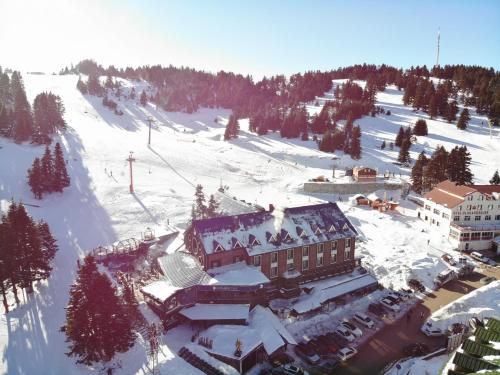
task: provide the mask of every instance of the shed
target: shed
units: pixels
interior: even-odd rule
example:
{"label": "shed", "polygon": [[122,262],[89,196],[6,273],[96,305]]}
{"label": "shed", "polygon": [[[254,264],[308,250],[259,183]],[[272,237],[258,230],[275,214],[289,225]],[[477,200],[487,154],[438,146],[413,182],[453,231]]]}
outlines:
{"label": "shed", "polygon": [[355,167],[353,170],[353,176],[355,181],[360,182],[375,182],[376,180],[377,172],[375,169],[367,167]]}

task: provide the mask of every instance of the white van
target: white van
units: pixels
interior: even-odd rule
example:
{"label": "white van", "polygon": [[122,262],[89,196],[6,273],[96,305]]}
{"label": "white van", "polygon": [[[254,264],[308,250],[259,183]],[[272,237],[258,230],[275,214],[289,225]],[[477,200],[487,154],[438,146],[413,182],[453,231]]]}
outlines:
{"label": "white van", "polygon": [[488,258],[483,255],[483,254],[476,252],[471,252],[470,255],[473,258],[477,260],[482,262],[487,263]]}

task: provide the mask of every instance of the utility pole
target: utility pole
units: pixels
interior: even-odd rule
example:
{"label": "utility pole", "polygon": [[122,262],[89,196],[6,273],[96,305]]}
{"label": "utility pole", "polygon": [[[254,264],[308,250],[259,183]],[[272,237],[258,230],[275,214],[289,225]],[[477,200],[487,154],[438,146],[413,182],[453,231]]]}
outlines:
{"label": "utility pole", "polygon": [[151,130],[152,124],[154,121],[154,119],[150,116],[148,116],[147,120],[149,124],[149,128],[148,143],[148,147],[151,143]]}
{"label": "utility pole", "polygon": [[130,193],[134,193],[133,180],[133,176],[132,163],[137,160],[134,158],[133,157],[133,151],[130,151],[130,153],[128,159],[125,160],[129,162],[130,170]]}

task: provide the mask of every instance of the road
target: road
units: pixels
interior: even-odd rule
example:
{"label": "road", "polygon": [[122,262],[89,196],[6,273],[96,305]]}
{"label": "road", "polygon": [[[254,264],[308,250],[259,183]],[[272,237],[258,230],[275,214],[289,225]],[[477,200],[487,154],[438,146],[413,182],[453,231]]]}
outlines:
{"label": "road", "polygon": [[[447,284],[442,288],[434,292],[414,306],[412,316],[409,321],[404,317],[398,321],[386,326],[374,335],[372,339],[359,348],[358,355],[335,373],[341,375],[360,375],[377,374],[389,363],[403,357],[401,349],[411,343],[419,342],[427,344],[432,351],[445,345],[445,338],[430,338],[423,334],[420,330],[422,324],[432,313],[445,305],[478,288],[484,286],[478,281],[485,276],[494,276],[500,280],[500,267],[495,269],[489,268],[482,268],[479,273],[474,273],[466,279],[456,280]],[[423,318],[420,317],[423,312]]]}

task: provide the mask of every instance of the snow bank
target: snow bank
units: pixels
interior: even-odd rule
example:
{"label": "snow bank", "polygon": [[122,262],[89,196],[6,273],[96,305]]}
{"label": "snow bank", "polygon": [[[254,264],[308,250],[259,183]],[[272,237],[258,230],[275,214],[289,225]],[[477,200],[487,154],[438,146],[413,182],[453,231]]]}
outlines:
{"label": "snow bank", "polygon": [[454,323],[467,323],[468,319],[475,316],[483,317],[496,316],[500,310],[500,280],[491,283],[473,291],[449,304],[434,312],[428,320],[433,326],[444,330]]}

